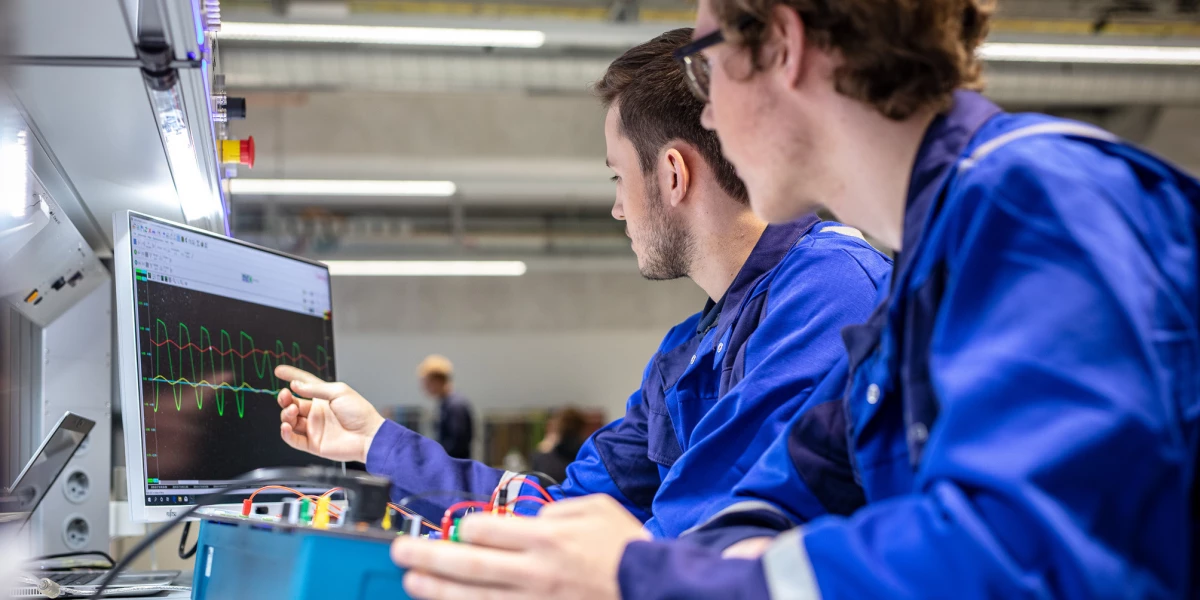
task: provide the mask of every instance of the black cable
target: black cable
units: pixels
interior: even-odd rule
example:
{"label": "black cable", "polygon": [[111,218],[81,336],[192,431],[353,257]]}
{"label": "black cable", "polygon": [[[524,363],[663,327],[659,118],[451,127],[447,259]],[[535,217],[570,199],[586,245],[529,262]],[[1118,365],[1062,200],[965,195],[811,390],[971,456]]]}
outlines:
{"label": "black cable", "polygon": [[114,567],[117,561],[110,555],[106,552],[102,551],[78,551],[76,552],[68,552],[45,555],[34,558],[31,562],[44,561],[67,558],[90,556],[95,556],[103,558],[108,561],[108,568]]}
{"label": "black cable", "polygon": [[190,550],[186,550],[186,543],[190,530],[191,521],[186,521],[184,525],[178,549],[178,555],[180,559],[186,560],[192,558],[196,553],[198,546],[198,541],[194,544]]}
{"label": "black cable", "polygon": [[[174,526],[184,521],[205,506],[233,501],[241,501],[246,494],[233,491],[254,487],[278,484],[294,484],[298,482],[329,484],[333,487],[349,488],[362,481],[373,480],[375,485],[382,481],[381,492],[386,499],[387,480],[363,474],[359,475],[344,474],[338,468],[314,467],[297,468],[268,468],[258,469],[234,480],[223,489],[200,496],[194,504],[148,535],[108,571],[90,598],[99,599],[119,574]],[[361,493],[371,491],[366,487],[356,490]]]}
{"label": "black cable", "polygon": [[554,478],[543,472],[534,470],[524,471],[517,474],[517,476],[533,476],[537,477],[544,482],[543,485],[545,487],[562,485],[561,483]]}
{"label": "black cable", "polygon": [[[119,573],[127,568],[134,558],[138,557],[151,546],[171,528],[196,513],[200,508],[212,504],[217,504],[226,499],[233,500],[240,499],[243,494],[230,494],[227,488],[217,492],[211,493],[200,497],[195,504],[148,535],[140,542],[106,574],[91,597],[95,599],[99,599]],[[259,485],[267,485],[282,480],[274,478],[268,479],[239,482],[239,487]]]}

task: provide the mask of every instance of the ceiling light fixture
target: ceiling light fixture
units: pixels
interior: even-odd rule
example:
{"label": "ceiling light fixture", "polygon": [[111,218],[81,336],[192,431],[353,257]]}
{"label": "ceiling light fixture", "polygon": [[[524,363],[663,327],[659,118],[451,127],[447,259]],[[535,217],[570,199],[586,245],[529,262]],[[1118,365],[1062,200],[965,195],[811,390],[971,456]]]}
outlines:
{"label": "ceiling light fixture", "polygon": [[1200,48],[1194,47],[1063,44],[989,42],[982,45],[978,53],[982,60],[1004,62],[1035,62],[1157,65],[1177,66],[1200,65]]}
{"label": "ceiling light fixture", "polygon": [[225,40],[306,43],[340,43],[393,45],[540,48],[545,42],[545,35],[542,31],[419,27],[399,27],[278,23],[227,22],[222,24],[218,37]]}
{"label": "ceiling light fixture", "polygon": [[168,162],[177,192],[179,205],[186,221],[190,224],[214,230],[223,222],[225,209],[220,194],[213,190],[201,169],[183,103],[179,83],[175,82],[168,87],[163,88],[153,84],[149,85],[150,97],[158,123]]}
{"label": "ceiling light fixture", "polygon": [[361,180],[314,180],[292,179],[250,179],[238,178],[230,181],[232,194],[255,195],[353,196],[405,196],[428,197],[449,197],[456,193],[456,185],[450,181]]}
{"label": "ceiling light fixture", "polygon": [[399,261],[377,260],[329,260],[324,262],[329,268],[331,275],[336,276],[520,276],[526,273],[527,268],[525,263],[520,261]]}

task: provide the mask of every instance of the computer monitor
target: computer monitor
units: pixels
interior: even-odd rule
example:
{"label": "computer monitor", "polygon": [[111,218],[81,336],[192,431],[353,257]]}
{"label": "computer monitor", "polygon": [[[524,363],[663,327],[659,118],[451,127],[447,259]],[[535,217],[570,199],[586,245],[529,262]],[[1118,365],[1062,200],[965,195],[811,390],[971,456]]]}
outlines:
{"label": "computer monitor", "polygon": [[[330,381],[336,380],[330,278],[326,265],[127,210],[114,216],[116,302],[121,400],[131,518],[139,522],[168,520],[193,503],[198,495],[223,488],[238,476],[258,468],[332,463],[289,447],[281,440],[277,392],[285,384],[272,374],[278,364],[293,364]],[[262,494],[255,501],[273,499]]]}

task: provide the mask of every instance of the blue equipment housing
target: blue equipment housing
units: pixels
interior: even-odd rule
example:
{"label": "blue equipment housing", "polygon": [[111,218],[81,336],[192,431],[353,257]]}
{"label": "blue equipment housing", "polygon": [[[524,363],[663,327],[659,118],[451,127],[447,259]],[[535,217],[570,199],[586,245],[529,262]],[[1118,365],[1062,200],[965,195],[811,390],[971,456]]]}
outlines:
{"label": "blue equipment housing", "polygon": [[200,523],[192,595],[193,600],[246,600],[266,598],[285,600],[326,600],[332,598],[352,600],[385,598],[399,600],[409,599],[402,586],[403,571],[390,560],[389,548],[397,533],[374,529],[360,532],[338,529],[315,529],[309,526],[283,523],[273,517],[204,515]]}

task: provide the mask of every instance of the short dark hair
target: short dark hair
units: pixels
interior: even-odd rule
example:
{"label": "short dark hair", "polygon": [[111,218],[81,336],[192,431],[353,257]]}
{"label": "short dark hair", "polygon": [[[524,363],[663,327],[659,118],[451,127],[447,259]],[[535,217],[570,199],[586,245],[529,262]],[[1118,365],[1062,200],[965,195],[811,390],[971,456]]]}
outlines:
{"label": "short dark hair", "polygon": [[579,410],[573,407],[566,407],[556,412],[554,416],[558,423],[558,433],[562,439],[582,441],[584,437],[584,430],[587,424],[585,415]]}
{"label": "short dark hair", "polygon": [[[834,2],[819,0],[712,0],[714,12],[729,40],[750,50],[754,68],[761,69],[760,53],[768,38],[773,8],[782,5],[797,12],[803,23],[806,35],[817,47],[838,52],[844,60],[833,75],[838,93],[870,105],[889,119],[903,120],[924,109],[944,110],[951,105],[954,91],[958,89],[982,90],[983,86],[982,63],[975,52],[987,35],[996,0],[841,0]],[[747,15],[753,18],[747,26],[739,26]]]}
{"label": "short dark hair", "polygon": [[717,134],[702,127],[700,120],[704,104],[693,95],[682,71],[673,56],[673,51],[691,42],[693,29],[679,28],[665,33],[626,52],[609,66],[605,74],[593,87],[606,108],[615,105],[619,107],[621,132],[631,141],[637,153],[643,173],[651,173],[663,146],[674,140],[680,140],[694,147],[711,168],[720,187],[730,196],[743,203],[748,203],[748,192],[733,167],[722,155]]}

